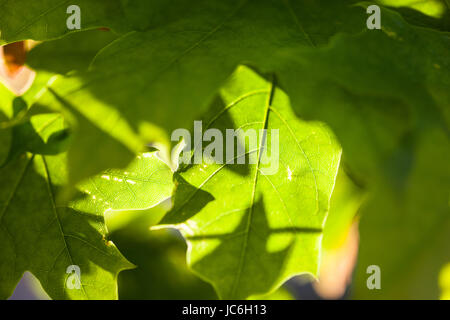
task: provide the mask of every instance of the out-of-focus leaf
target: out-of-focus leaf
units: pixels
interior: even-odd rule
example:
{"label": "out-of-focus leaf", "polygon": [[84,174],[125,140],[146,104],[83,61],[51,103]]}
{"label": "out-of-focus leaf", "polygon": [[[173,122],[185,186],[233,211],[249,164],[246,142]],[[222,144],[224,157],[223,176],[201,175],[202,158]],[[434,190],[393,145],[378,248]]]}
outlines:
{"label": "out-of-focus leaf", "polygon": [[325,251],[337,249],[343,245],[353,222],[363,201],[363,190],[354,184],[342,168],[341,168],[337,176],[336,182],[330,202],[330,208],[325,225],[323,241],[323,247]]}
{"label": "out-of-focus leaf", "polygon": [[32,49],[27,56],[27,64],[35,70],[41,71],[43,70],[57,74],[65,74],[70,71],[77,70],[87,70],[91,62],[97,53],[103,48],[118,37],[110,31],[98,30],[89,30],[91,31],[78,32],[58,40],[43,42]]}
{"label": "out-of-focus leaf", "polygon": [[440,18],[445,12],[448,8],[443,0],[428,0],[424,1],[410,0],[378,0],[381,4],[396,7],[406,7],[414,9],[425,14],[436,18]]}
{"label": "out-of-focus leaf", "polygon": [[450,32],[450,4],[444,0],[417,1],[413,0],[380,0],[379,3],[389,6],[399,12],[405,20],[412,25],[444,31]]}
{"label": "out-of-focus leaf", "polygon": [[439,283],[441,290],[441,294],[440,299],[443,300],[450,300],[450,263],[447,263],[442,269],[439,276]]}
{"label": "out-of-focus leaf", "polygon": [[[388,298],[437,297],[437,276],[440,266],[448,260],[450,242],[445,240],[450,218],[448,200],[450,185],[450,148],[448,128],[450,121],[450,63],[448,54],[450,47],[449,34],[411,26],[397,14],[388,10],[382,10],[383,22],[381,31],[367,31],[359,35],[338,37],[326,48],[288,54],[294,59],[281,79],[291,97],[293,106],[299,115],[322,120],[330,125],[341,143],[344,151],[344,159],[354,178],[371,192],[371,196],[361,213],[361,236],[360,257],[355,285],[355,296],[362,298]],[[382,271],[383,289],[369,291],[366,286],[366,268],[371,264],[379,265]],[[433,258],[421,259],[430,252],[434,252]],[[413,276],[421,269],[420,276]],[[386,54],[387,50],[396,54]],[[431,285],[423,287],[424,282]]]}
{"label": "out-of-focus leaf", "polygon": [[[111,237],[128,259],[136,265],[136,269],[125,271],[119,275],[119,299],[217,299],[214,289],[207,283],[201,280],[190,271],[186,264],[186,244],[176,230],[166,230],[150,231],[149,227],[156,222],[153,217],[162,216],[167,210],[162,205],[146,211],[138,218],[112,233]],[[117,215],[123,215],[128,213],[121,212]]]}
{"label": "out-of-focus leaf", "polygon": [[[74,0],[70,2],[62,0],[42,0],[38,3],[33,0],[4,0],[0,3],[1,7],[0,16],[0,44],[29,39],[38,40],[49,40],[59,38],[63,36],[85,30],[104,28],[111,28],[114,33],[121,34],[134,30],[145,30],[167,24],[187,15],[194,13],[198,10],[192,1],[184,0],[97,0],[93,1],[87,0]],[[68,8],[74,5],[80,7],[80,30],[70,30],[67,26],[67,20],[73,15],[73,11],[67,13]]]}
{"label": "out-of-focus leaf", "polygon": [[[321,253],[321,261],[318,281],[313,283],[314,289],[320,297],[327,299],[339,299],[344,297],[347,292],[357,260],[359,237],[358,233],[357,214],[364,199],[364,191],[353,182],[346,173],[344,169],[341,167],[338,174],[332,196],[330,202],[330,208],[325,225],[324,230],[323,245]],[[308,281],[305,276],[304,281]]]}
{"label": "out-of-focus leaf", "polygon": [[104,27],[110,27],[118,32],[122,32],[128,30],[121,5],[120,0],[98,0],[94,1],[86,0],[76,0],[68,2],[63,0],[43,0],[39,1],[29,0],[4,0],[0,2],[1,9],[0,12],[0,44],[30,39],[37,40],[46,40],[53,39],[78,30],[69,30],[66,23],[67,19],[72,15],[67,13],[68,7],[72,5],[78,5],[81,11],[81,27],[83,30]]}
{"label": "out-of-focus leaf", "polygon": [[[110,118],[119,119],[145,141],[168,143],[170,132],[178,128],[188,128],[208,107],[217,91],[239,64],[246,63],[261,70],[276,71],[279,64],[284,62],[274,58],[276,53],[283,48],[299,48],[324,45],[337,32],[358,32],[365,27],[365,12],[360,8],[352,6],[355,1],[348,0],[339,2],[321,1],[236,0],[224,1],[200,0],[190,4],[189,13],[180,17],[178,11],[168,6],[162,11],[171,22],[149,30],[129,33],[108,46],[98,54],[89,73],[79,73],[56,80],[51,86],[55,93],[64,100],[83,117],[92,121],[101,119],[102,124],[96,126],[135,153],[136,146],[129,146],[136,138],[118,139],[114,123],[110,124]],[[96,150],[87,145],[77,149],[80,155],[78,161],[83,161]],[[41,102],[57,109],[60,99]],[[118,165],[104,162],[104,168]],[[180,3],[184,1],[171,1],[174,6]],[[84,170],[79,164],[75,170]]]}
{"label": "out-of-focus leaf", "polygon": [[280,287],[279,289],[272,293],[267,295],[258,295],[249,297],[249,300],[294,300],[294,298],[292,294],[285,288],[284,287]]}

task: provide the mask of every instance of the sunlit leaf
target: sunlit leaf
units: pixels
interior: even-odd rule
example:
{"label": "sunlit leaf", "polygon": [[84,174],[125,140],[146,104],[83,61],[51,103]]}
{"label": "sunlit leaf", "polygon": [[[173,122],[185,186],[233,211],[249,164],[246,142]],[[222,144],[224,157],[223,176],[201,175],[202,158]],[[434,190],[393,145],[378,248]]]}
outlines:
{"label": "sunlit leaf", "polygon": [[[247,68],[240,67],[226,86],[221,90],[219,98],[210,111],[210,115],[205,121],[205,128],[218,128],[224,136],[227,128],[239,129],[238,143],[246,148],[226,162],[209,164],[206,158],[201,164],[184,167],[175,175],[177,186],[174,196],[174,206],[163,220],[161,224],[174,224],[180,229],[189,243],[188,262],[193,270],[213,284],[221,298],[230,299],[246,298],[255,294],[264,294],[274,290],[293,275],[307,272],[316,275],[321,244],[322,232],[336,175],[340,157],[340,148],[326,127],[319,123],[307,123],[296,119],[290,108],[288,97],[273,82],[265,80]],[[244,139],[248,129],[258,130],[267,129],[267,152],[273,157],[269,163],[263,163],[262,135],[258,135],[258,143],[253,146]],[[279,130],[279,163],[272,148],[276,143],[272,138],[275,134],[273,130]],[[246,165],[234,163],[238,158],[246,158]]]}

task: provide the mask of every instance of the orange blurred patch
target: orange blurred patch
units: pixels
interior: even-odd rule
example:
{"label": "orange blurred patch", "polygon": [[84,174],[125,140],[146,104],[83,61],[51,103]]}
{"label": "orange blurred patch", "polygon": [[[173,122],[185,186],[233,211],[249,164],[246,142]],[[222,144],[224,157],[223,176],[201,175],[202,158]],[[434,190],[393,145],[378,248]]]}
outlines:
{"label": "orange blurred patch", "polygon": [[25,64],[27,52],[34,46],[37,45],[37,42],[31,41],[22,41],[2,46],[0,46],[0,83],[4,85],[16,95],[22,95],[29,89],[33,82],[36,74],[33,70],[29,69]]}
{"label": "orange blurred patch", "polygon": [[4,64],[5,62],[6,69],[8,76],[13,77],[17,75],[23,67],[26,61],[26,47],[24,41],[20,41],[6,45],[3,48]]}

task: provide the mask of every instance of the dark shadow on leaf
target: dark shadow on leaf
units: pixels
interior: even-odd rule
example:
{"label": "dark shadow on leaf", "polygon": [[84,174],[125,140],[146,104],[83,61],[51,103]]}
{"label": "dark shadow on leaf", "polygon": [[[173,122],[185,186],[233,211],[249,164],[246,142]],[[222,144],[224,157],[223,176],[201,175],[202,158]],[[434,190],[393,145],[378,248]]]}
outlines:
{"label": "dark shadow on leaf", "polygon": [[418,144],[416,140],[414,132],[409,132],[403,136],[399,145],[394,151],[385,161],[386,173],[387,177],[390,181],[395,190],[399,191],[406,189],[408,181],[408,177],[412,174],[413,169],[415,160],[415,151],[414,149]]}
{"label": "dark shadow on leaf", "polygon": [[211,285],[199,279],[187,268],[185,256],[186,252],[186,243],[177,231],[173,229],[158,230],[152,232],[148,232],[148,221],[144,219],[137,219],[133,223],[116,231],[111,235],[112,239],[128,259],[138,267],[119,273],[119,299],[134,299],[188,299],[193,300],[218,299]]}
{"label": "dark shadow on leaf", "polygon": [[36,154],[51,155],[55,155],[60,153],[66,151],[70,142],[70,134],[69,129],[65,128],[58,130],[52,129],[53,133],[44,142],[44,140],[41,134],[47,129],[48,129],[62,121],[62,115],[55,113],[51,116],[50,113],[46,113],[46,116],[54,118],[49,118],[40,125],[34,125],[31,121],[31,116],[39,117],[45,113],[41,110],[37,113],[29,114],[30,118],[24,114],[28,112],[27,107],[27,103],[20,97],[18,97],[13,100],[13,113],[15,118],[23,117],[24,121],[22,124],[22,121],[12,127],[12,143],[8,161],[13,159],[21,154],[25,152],[30,152]]}
{"label": "dark shadow on leaf", "polygon": [[[202,137],[208,129],[217,129],[221,132],[223,140],[223,153],[221,159],[217,159],[219,164],[226,164],[224,169],[233,171],[233,172],[246,177],[250,172],[250,168],[249,164],[250,160],[249,149],[248,145],[245,147],[239,139],[235,138],[233,143],[235,156],[232,160],[227,162],[226,154],[227,150],[226,129],[233,129],[237,131],[238,129],[229,114],[226,110],[226,106],[223,100],[218,96],[216,96],[206,114],[202,118]],[[209,158],[204,152],[206,147],[212,143],[214,143],[214,138],[210,141],[203,141],[200,143],[194,141],[194,131],[191,127],[191,147],[192,151],[191,162],[190,164],[180,164],[178,172],[183,172],[195,166],[193,157],[195,150],[202,147],[202,153],[204,157],[203,161],[215,161],[216,159]],[[216,157],[215,151],[211,156]],[[245,130],[245,128],[240,130]],[[238,163],[238,161],[243,163]]]}
{"label": "dark shadow on leaf", "polygon": [[402,7],[398,8],[392,8],[397,11],[410,23],[418,26],[437,29],[437,30],[449,32],[450,30],[450,8],[446,9],[442,17],[436,18],[426,15],[416,10],[406,7]]}
{"label": "dark shadow on leaf", "polygon": [[[288,227],[286,228],[272,229],[268,224],[267,214],[262,199],[255,203],[253,209],[247,209],[239,224],[232,233],[224,234],[205,234],[194,236],[186,236],[187,240],[192,242],[195,248],[196,242],[210,239],[219,240],[220,244],[213,251],[194,263],[192,268],[205,276],[205,278],[214,281],[220,288],[228,288],[228,292],[221,292],[221,299],[243,299],[252,294],[264,294],[279,281],[278,275],[284,268],[296,240],[295,236],[299,234],[321,234],[323,229],[317,228]],[[271,252],[267,249],[269,238],[277,234],[285,234],[292,235],[291,240],[280,249]],[[223,279],[218,279],[219,274],[223,274]],[[229,268],[235,268],[234,273]],[[276,269],[280,272],[272,272]]]}
{"label": "dark shadow on leaf", "polygon": [[[122,143],[118,141],[103,130],[97,128],[93,122],[82,114],[68,101],[60,96],[53,90],[49,87],[49,92],[60,102],[65,109],[69,111],[76,117],[77,121],[76,125],[77,129],[73,135],[73,142],[68,152],[69,156],[69,183],[75,183],[98,173],[106,169],[106,164],[111,168],[124,168],[134,159],[135,154]],[[94,156],[96,161],[91,161]]]}
{"label": "dark shadow on leaf", "polygon": [[193,186],[183,179],[179,173],[174,173],[173,179],[176,186],[176,192],[173,199],[174,203],[173,207],[166,215],[159,224],[176,224],[184,222],[191,218],[199,212],[210,202],[214,200],[214,197],[209,193]]}

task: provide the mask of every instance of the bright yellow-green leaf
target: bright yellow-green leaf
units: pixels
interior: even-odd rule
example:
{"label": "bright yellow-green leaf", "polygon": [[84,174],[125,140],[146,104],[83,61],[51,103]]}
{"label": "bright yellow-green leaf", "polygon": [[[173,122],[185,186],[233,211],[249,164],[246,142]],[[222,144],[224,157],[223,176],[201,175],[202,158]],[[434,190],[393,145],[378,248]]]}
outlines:
{"label": "bright yellow-green leaf", "polygon": [[[237,143],[245,147],[227,162],[208,164],[209,159],[203,159],[203,163],[181,167],[175,176],[177,187],[174,194],[174,206],[161,223],[174,225],[181,230],[189,244],[188,263],[195,272],[213,284],[222,299],[240,299],[259,294],[264,294],[274,291],[287,279],[297,274],[306,273],[317,275],[323,227],[340,160],[340,148],[330,131],[322,123],[307,123],[297,119],[291,110],[288,97],[271,81],[266,80],[247,68],[240,66],[220,92],[219,97],[205,120],[205,128],[218,128],[224,136],[227,128],[239,129]],[[248,129],[258,130],[267,129],[267,150],[272,158],[269,163],[263,163],[262,135],[258,135],[258,142],[254,147],[244,139]],[[277,143],[272,137],[276,134],[275,130],[279,130],[279,162],[272,148]],[[245,164],[233,163],[238,158],[246,158]]]}

